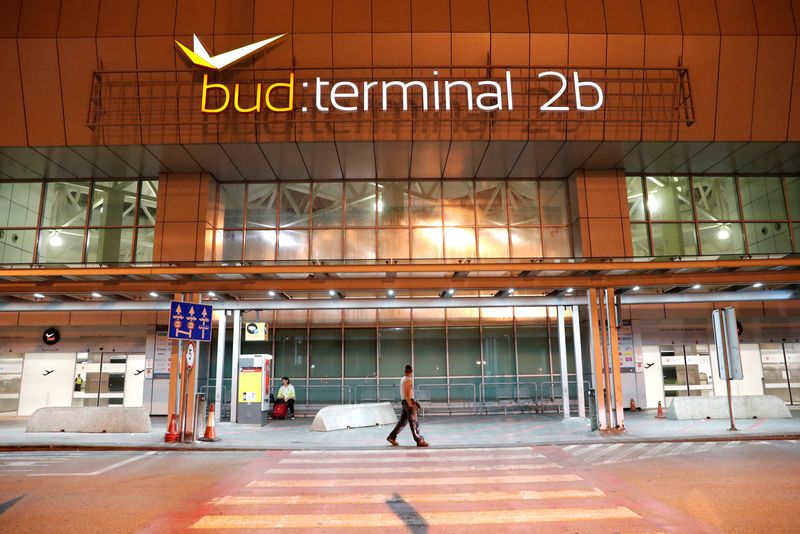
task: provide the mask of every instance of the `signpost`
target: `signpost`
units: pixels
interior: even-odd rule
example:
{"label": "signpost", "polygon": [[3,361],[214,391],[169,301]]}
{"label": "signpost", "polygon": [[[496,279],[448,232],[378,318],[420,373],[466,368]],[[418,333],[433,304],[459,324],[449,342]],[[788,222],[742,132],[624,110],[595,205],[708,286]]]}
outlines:
{"label": "signpost", "polygon": [[743,380],[743,374],[739,344],[737,323],[733,306],[722,309],[715,309],[711,312],[720,378],[725,380],[726,385],[731,427],[727,430],[736,431],[732,405],[731,380]]}

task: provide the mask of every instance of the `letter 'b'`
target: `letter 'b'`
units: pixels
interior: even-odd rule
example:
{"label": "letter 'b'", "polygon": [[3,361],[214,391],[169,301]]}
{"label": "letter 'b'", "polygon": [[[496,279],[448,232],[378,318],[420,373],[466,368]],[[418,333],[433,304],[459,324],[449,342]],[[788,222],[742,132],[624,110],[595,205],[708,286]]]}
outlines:
{"label": "letter 'b'", "polygon": [[[220,113],[226,109],[230,100],[230,94],[228,89],[223,84],[208,84],[208,74],[204,74],[203,79],[203,84],[201,102],[201,112],[206,113]],[[207,101],[207,95],[208,89],[219,89],[225,92],[225,97],[224,102],[220,107],[213,109],[209,109],[206,107]]]}

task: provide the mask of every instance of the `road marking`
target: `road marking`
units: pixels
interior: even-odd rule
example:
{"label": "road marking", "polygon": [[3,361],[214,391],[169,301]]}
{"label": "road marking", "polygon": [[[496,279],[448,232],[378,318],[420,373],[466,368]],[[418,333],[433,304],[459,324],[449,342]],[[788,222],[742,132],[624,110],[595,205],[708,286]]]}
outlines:
{"label": "road marking", "polygon": [[623,446],[619,443],[618,443],[597,449],[596,451],[591,454],[587,455],[582,458],[584,462],[590,462],[594,461],[607,454]]}
{"label": "road marking", "polygon": [[691,442],[685,442],[681,443],[665,456],[679,455],[689,451],[687,450],[692,447],[693,443]]}
{"label": "road marking", "polygon": [[[487,456],[449,456],[445,458],[429,457],[426,456],[417,457],[410,457],[364,458],[310,458],[306,459],[294,458],[286,458],[279,461],[282,464],[325,464],[358,463],[362,464],[367,463],[421,463],[444,462],[486,462]],[[509,460],[527,460],[545,458],[540,454],[530,454],[501,456],[499,459],[504,461]]]}
{"label": "road marking", "polygon": [[710,449],[719,443],[720,442],[708,442],[703,445],[695,451],[693,451],[699,453],[704,452]]}
{"label": "road marking", "polygon": [[733,441],[728,443],[722,448],[730,448],[735,447],[735,446],[740,444],[742,442],[738,441]]}
{"label": "road marking", "polygon": [[660,453],[674,444],[671,442],[664,442],[651,449],[640,456],[639,459],[643,459],[648,458]]}
{"label": "road marking", "polygon": [[643,448],[648,444],[644,443],[640,443],[635,445],[623,449],[623,450],[602,462],[604,464],[614,463],[618,462],[624,458]]}
{"label": "road marking", "polygon": [[232,529],[236,528],[257,529],[300,528],[337,528],[382,527],[386,528],[418,526],[482,525],[516,524],[567,521],[584,521],[622,519],[640,519],[639,515],[626,507],[619,506],[612,508],[565,508],[517,510],[450,512],[420,512],[414,516],[399,517],[395,514],[385,513],[363,514],[241,515],[222,515],[204,516],[191,527],[197,529]]}
{"label": "road marking", "polygon": [[568,445],[561,448],[565,451],[569,451],[579,446],[580,445]]}
{"label": "road marking", "polygon": [[[455,466],[405,466],[401,468],[404,473],[442,473],[462,471],[503,471],[534,470],[556,468],[562,468],[558,463],[543,463],[541,464],[523,464],[468,466],[459,465]],[[399,467],[346,467],[322,468],[293,468],[272,468],[266,471],[265,474],[355,474],[363,473],[382,474],[392,474],[398,472]]]}
{"label": "road marking", "polygon": [[101,469],[90,472],[68,473],[40,473],[28,474],[28,476],[36,477],[65,476],[94,476],[106,473],[117,468],[134,462],[155,454],[158,451],[150,451],[141,455],[121,461]]}
{"label": "road marking", "polygon": [[[406,486],[457,485],[518,484],[527,483],[562,482],[578,481],[583,479],[579,476],[570,474],[559,474],[557,475],[532,475],[488,477],[457,477],[435,478],[406,478],[384,479],[356,479],[324,480],[310,479],[292,480],[288,483],[293,487],[375,487],[379,486],[388,487]],[[274,480],[257,480],[249,483],[246,487],[257,488],[274,488],[276,484]]]}
{"label": "road marking", "polygon": [[[516,492],[495,492],[402,494],[402,500],[411,503],[477,502],[524,500],[542,500],[604,497],[605,493],[596,487],[589,490],[544,490],[540,491],[528,490]],[[394,494],[368,493],[364,494],[301,495],[251,496],[224,496],[216,501],[215,505],[231,505],[235,506],[250,505],[286,505],[307,504],[311,505],[330,504],[382,504],[397,498]]]}
{"label": "road marking", "polygon": [[591,444],[593,445],[589,445],[584,448],[580,449],[574,453],[573,452],[573,456],[580,456],[592,450],[602,446],[602,444]]}
{"label": "road marking", "polygon": [[432,454],[449,454],[463,452],[471,453],[478,452],[490,452],[501,453],[507,451],[515,452],[530,451],[530,447],[485,448],[429,449],[422,451],[415,448],[391,448],[387,447],[382,449],[356,450],[312,450],[292,451],[291,456],[318,456],[367,455],[398,454],[409,453],[413,454],[423,452],[427,455]]}

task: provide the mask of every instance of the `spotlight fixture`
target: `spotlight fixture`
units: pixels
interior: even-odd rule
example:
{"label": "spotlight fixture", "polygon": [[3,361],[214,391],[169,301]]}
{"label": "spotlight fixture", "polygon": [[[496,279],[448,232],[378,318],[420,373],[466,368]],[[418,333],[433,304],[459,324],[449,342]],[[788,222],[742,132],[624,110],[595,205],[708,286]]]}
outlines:
{"label": "spotlight fixture", "polygon": [[515,291],[515,289],[513,288],[509,288],[507,291],[507,292],[509,295],[513,295]]}
{"label": "spotlight fixture", "polygon": [[328,294],[332,297],[336,295],[336,291],[332,289],[330,290],[329,290]]}
{"label": "spotlight fixture", "polygon": [[154,292],[150,292],[149,295],[154,298],[157,298],[159,296],[158,293]]}
{"label": "spotlight fixture", "polygon": [[702,287],[701,284],[694,284],[691,288],[696,290],[701,288]]}
{"label": "spotlight fixture", "polygon": [[640,286],[635,286],[631,289],[634,291],[639,291],[641,289]]}
{"label": "spotlight fixture", "polygon": [[212,297],[216,297],[216,293],[212,291],[209,291],[207,294],[208,296],[214,298]]}
{"label": "spotlight fixture", "polygon": [[275,291],[271,290],[269,291],[268,292],[268,296],[271,297],[275,297],[276,295]]}
{"label": "spotlight fixture", "polygon": [[455,293],[455,289],[451,288],[447,290],[448,295],[452,295],[451,296]]}
{"label": "spotlight fixture", "polygon": [[763,285],[763,283],[759,282],[755,283],[754,283],[752,287],[757,288],[761,288]]}
{"label": "spotlight fixture", "polygon": [[387,292],[387,294],[389,297],[393,297],[395,295],[395,291],[393,289],[389,289]]}
{"label": "spotlight fixture", "polygon": [[46,297],[43,294],[39,293],[35,293],[33,296],[38,299],[43,299]]}
{"label": "spotlight fixture", "polygon": [[94,298],[100,298],[103,296],[100,293],[94,292],[90,295]]}
{"label": "spotlight fixture", "polygon": [[570,287],[566,289],[566,293],[569,293],[570,294],[574,292],[574,288]]}

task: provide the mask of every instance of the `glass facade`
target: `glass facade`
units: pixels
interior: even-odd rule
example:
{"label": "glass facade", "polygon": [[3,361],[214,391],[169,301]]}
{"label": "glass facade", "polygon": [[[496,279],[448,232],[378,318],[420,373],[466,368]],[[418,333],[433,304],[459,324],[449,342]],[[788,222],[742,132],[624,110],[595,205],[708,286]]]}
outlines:
{"label": "glass facade", "polygon": [[[514,386],[527,385],[531,394],[550,391],[554,382],[559,382],[559,360],[556,309],[543,308],[494,308],[402,310],[348,310],[260,312],[260,320],[266,320],[272,327],[270,342],[256,351],[270,351],[273,355],[273,385],[277,387],[281,376],[288,376],[297,389],[299,402],[361,402],[372,399],[397,400],[397,384],[407,363],[414,365],[416,387],[429,391],[434,400],[456,400],[468,402],[496,400],[497,390],[504,385]],[[566,313],[569,381],[575,380],[570,318]],[[588,351],[584,351],[584,369],[590,369]]]}
{"label": "glass facade", "polygon": [[149,262],[152,257],[158,186],[157,180],[77,180],[68,182],[0,182],[0,262],[4,264],[62,264],[83,263],[87,264]]}
{"label": "glass facade", "polygon": [[565,180],[423,180],[361,181],[352,180],[329,182],[300,182],[225,184],[220,186],[218,218],[224,226],[216,232],[217,261],[369,261],[377,259],[414,259],[423,260],[485,258],[571,257],[573,251],[569,229],[569,202]]}
{"label": "glass facade", "polygon": [[627,181],[627,193],[634,251],[635,256],[659,256],[674,257],[702,255],[707,256],[785,254],[800,251],[800,179],[796,177],[712,176],[628,176]]}

